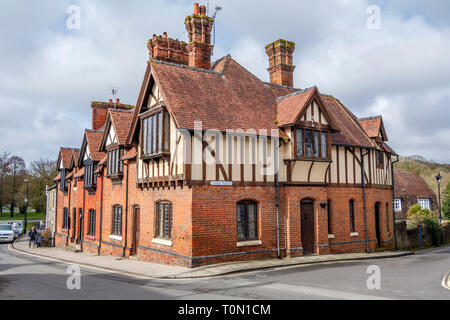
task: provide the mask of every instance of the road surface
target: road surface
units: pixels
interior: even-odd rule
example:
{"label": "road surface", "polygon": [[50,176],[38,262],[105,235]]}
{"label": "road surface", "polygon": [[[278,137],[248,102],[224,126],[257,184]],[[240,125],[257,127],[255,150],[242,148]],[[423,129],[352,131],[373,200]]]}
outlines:
{"label": "road surface", "polygon": [[[58,300],[97,299],[186,299],[190,300],[245,299],[280,299],[297,300],[312,299],[316,300],[329,299],[441,299],[450,300],[450,246],[405,257],[392,259],[354,262],[333,263],[318,265],[293,267],[241,274],[218,278],[168,281],[141,279],[109,273],[105,271],[81,267],[80,289],[68,290],[67,281],[70,275],[66,273],[69,265],[10,251],[7,244],[0,244],[0,299],[54,299]],[[372,275],[367,273],[369,266],[379,266],[380,274],[380,289],[367,289],[367,279]]]}

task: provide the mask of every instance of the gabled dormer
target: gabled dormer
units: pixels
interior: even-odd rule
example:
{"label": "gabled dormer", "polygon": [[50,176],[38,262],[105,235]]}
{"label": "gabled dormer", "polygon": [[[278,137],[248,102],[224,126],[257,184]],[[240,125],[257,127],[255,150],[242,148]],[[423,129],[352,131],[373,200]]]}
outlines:
{"label": "gabled dormer", "polygon": [[70,166],[71,158],[73,154],[74,150],[75,149],[69,148],[61,148],[59,154],[57,162],[57,168],[59,172],[60,170],[60,186],[59,186],[61,191],[67,191],[68,187],[67,175],[68,176],[69,175],[71,167]]}
{"label": "gabled dormer", "polygon": [[95,190],[96,186],[97,174],[94,172],[98,169],[98,164],[102,159],[105,154],[99,151],[99,147],[102,137],[102,131],[90,130],[86,130],[85,133],[82,144],[79,158],[78,163],[79,167],[84,167],[85,170],[84,175],[84,188],[90,190]]}
{"label": "gabled dormer", "polygon": [[108,177],[114,180],[121,180],[123,176],[123,164],[121,159],[125,153],[129,148],[129,146],[126,141],[130,128],[133,117],[133,111],[115,110],[110,110],[108,114],[100,145],[99,152],[107,152],[107,177]]}
{"label": "gabled dormer", "polygon": [[145,161],[162,158],[166,158],[170,156],[170,117],[165,104],[163,93],[154,76],[150,73],[151,65],[150,61],[147,71],[148,77],[142,87],[141,92],[132,122],[130,134],[127,143],[131,144],[133,140],[139,142],[139,154],[141,159]]}
{"label": "gabled dormer", "polygon": [[327,109],[317,88],[315,87],[278,98],[277,115],[278,126],[283,130],[290,132],[291,154],[291,159],[297,160],[320,161],[331,161],[331,133],[339,130],[334,119]]}

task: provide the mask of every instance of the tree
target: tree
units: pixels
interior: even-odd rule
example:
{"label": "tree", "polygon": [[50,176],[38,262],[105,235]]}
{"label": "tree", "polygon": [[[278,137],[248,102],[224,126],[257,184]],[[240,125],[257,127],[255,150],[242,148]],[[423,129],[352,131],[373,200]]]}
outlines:
{"label": "tree", "polygon": [[2,214],[2,210],[4,203],[5,205],[7,200],[6,193],[6,189],[5,185],[7,176],[10,174],[11,170],[10,154],[6,152],[4,152],[4,153],[0,155],[0,215]]}
{"label": "tree", "polygon": [[22,157],[18,156],[11,156],[10,159],[11,164],[10,164],[12,176],[12,180],[11,205],[10,209],[11,217],[15,216],[14,215],[14,210],[16,203],[16,197],[18,190],[19,185],[23,184],[23,179],[26,172],[26,168],[24,159]]}
{"label": "tree", "polygon": [[[28,196],[29,200],[29,205],[35,209],[39,212],[43,212],[45,208],[46,204],[46,186],[54,185],[53,179],[59,173],[56,169],[56,161],[40,159],[39,161],[34,161],[30,164],[29,175],[29,192]],[[25,183],[20,190],[21,198],[25,198],[26,194],[26,189],[27,187]]]}
{"label": "tree", "polygon": [[448,183],[447,184],[445,190],[443,193],[444,197],[442,203],[442,212],[446,219],[449,220],[450,220],[450,182]]}

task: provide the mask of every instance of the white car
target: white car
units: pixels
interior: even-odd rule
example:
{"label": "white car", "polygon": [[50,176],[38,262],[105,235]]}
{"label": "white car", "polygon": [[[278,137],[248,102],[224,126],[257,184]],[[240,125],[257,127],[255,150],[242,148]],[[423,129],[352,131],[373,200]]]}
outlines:
{"label": "white car", "polygon": [[12,243],[15,239],[15,231],[13,225],[9,224],[0,224],[0,243]]}

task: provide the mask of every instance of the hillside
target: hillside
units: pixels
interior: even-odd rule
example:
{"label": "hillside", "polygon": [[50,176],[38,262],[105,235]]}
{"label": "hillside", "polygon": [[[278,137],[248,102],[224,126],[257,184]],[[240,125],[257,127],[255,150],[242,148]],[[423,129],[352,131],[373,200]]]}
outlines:
{"label": "hillside", "polygon": [[440,164],[433,161],[428,160],[420,156],[411,156],[409,157],[400,157],[400,162],[395,164],[395,169],[399,170],[403,170],[414,171],[421,175],[427,183],[431,188],[437,195],[437,183],[435,178],[438,172],[440,172],[443,179],[441,186],[441,193],[444,191],[446,184],[450,182],[450,164]]}

